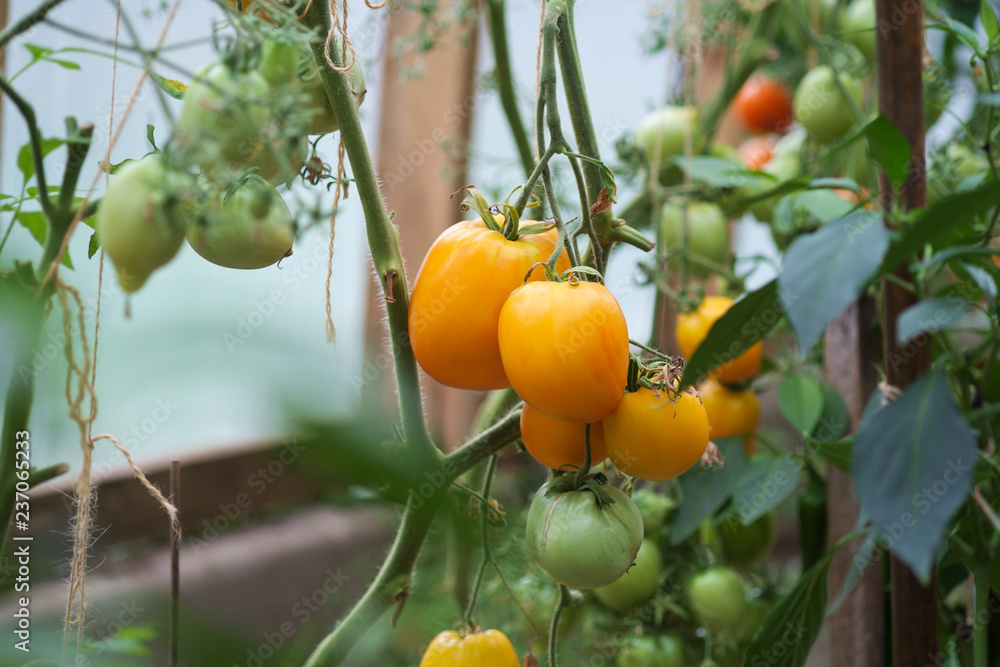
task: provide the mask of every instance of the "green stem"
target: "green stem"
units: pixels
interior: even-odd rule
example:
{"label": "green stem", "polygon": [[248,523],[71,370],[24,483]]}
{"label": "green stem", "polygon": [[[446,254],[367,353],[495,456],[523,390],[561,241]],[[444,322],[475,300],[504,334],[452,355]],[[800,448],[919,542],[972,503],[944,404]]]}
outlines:
{"label": "green stem", "polygon": [[557,667],[557,651],[558,627],[561,615],[563,610],[571,601],[569,590],[565,585],[559,583],[560,596],[554,611],[550,627],[548,651],[549,655],[549,667]]}
{"label": "green stem", "polygon": [[593,266],[603,277],[605,270],[604,259],[601,245],[593,225],[593,220],[588,202],[585,183],[579,160],[573,156],[568,156],[574,175],[580,199],[582,222],[580,230],[574,236],[574,248],[575,246],[575,236],[584,233],[588,236],[590,253],[585,256],[589,261],[588,266]]}
{"label": "green stem", "polygon": [[[52,222],[56,209],[49,197],[43,162],[44,158],[41,136],[33,107],[12,88],[6,78],[0,75],[0,89],[8,96],[18,109],[27,124],[32,158],[39,192],[38,198],[43,211]],[[51,239],[54,234],[48,235]]]}
{"label": "green stem", "polygon": [[49,12],[66,0],[45,0],[34,10],[1,32],[0,33],[0,50],[5,49],[8,43],[15,37],[25,32],[44,20]]}
{"label": "green stem", "polygon": [[643,351],[647,352],[664,361],[672,361],[671,357],[652,347],[643,344],[630,338],[630,344],[643,350]]}
{"label": "green stem", "polygon": [[[323,40],[313,42],[313,50],[331,106],[339,122],[341,134],[363,210],[372,260],[383,292],[395,365],[403,433],[407,444],[431,460],[440,460],[441,454],[430,437],[424,416],[417,364],[412,349],[408,333],[408,290],[404,266],[398,240],[398,231],[392,223],[386,210],[366,141],[346,76],[326,65]],[[329,0],[313,0],[302,22],[325,37],[331,29]],[[338,64],[342,55],[334,49],[330,56]]]}
{"label": "green stem", "polygon": [[591,424],[587,423],[585,426],[585,436],[584,440],[585,448],[585,455],[583,464],[578,470],[575,479],[575,485],[579,488],[582,484],[584,477],[589,473],[591,466]]}
{"label": "green stem", "polygon": [[973,645],[975,667],[988,667],[989,622],[990,612],[988,605],[990,590],[989,582],[990,566],[989,560],[984,560],[980,554],[975,561],[974,586]]}
{"label": "green stem", "polygon": [[521,194],[515,204],[518,214],[522,214],[529,201],[532,192],[539,178],[548,166],[551,158],[562,149],[559,144],[553,141],[545,150],[538,162],[530,172],[528,176]]}
{"label": "green stem", "polygon": [[496,67],[497,84],[500,100],[514,139],[525,174],[530,174],[534,166],[534,157],[529,139],[517,105],[510,62],[505,22],[505,0],[488,0],[486,17],[490,33]]}
{"label": "green stem", "polygon": [[447,456],[433,471],[441,474],[442,482],[429,498],[422,498],[411,492],[393,545],[376,578],[351,611],[319,645],[305,663],[305,667],[324,667],[342,664],[357,643],[394,604],[402,605],[409,596],[415,563],[439,508],[451,484],[457,477],[493,455],[516,438],[519,431],[520,409],[514,409],[493,426]]}
{"label": "green stem", "polygon": [[481,563],[476,575],[465,613],[465,623],[472,628],[472,618],[486,567],[491,561],[488,538],[489,512],[490,512],[489,501],[493,480],[497,465],[498,457],[495,453],[490,459],[483,486],[482,497],[488,503],[481,509],[481,541],[483,552]]}

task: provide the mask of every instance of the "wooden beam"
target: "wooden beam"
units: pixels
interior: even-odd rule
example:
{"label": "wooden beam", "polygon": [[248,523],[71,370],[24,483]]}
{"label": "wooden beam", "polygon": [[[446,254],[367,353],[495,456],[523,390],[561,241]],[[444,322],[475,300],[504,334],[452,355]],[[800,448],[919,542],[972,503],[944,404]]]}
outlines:
{"label": "wooden beam", "polygon": [[[898,202],[904,210],[924,206],[926,198],[924,103],[923,94],[924,22],[923,0],[876,0],[877,73],[879,108],[903,133],[910,147],[912,158],[906,178],[898,194]],[[890,569],[891,587],[893,664],[898,667],[924,664],[930,656],[936,656],[939,650],[936,577],[933,571],[927,586],[923,586],[904,564],[893,556]],[[896,317],[916,301],[916,297],[893,282],[882,281],[885,376],[890,385],[904,389],[927,371],[930,363],[929,341],[911,342],[904,354],[896,342]],[[885,210],[890,210],[893,194],[892,185],[883,173],[881,177],[881,200]],[[908,279],[908,271],[904,268],[898,271],[899,278]]]}
{"label": "wooden beam", "polygon": [[[442,35],[432,51],[424,55],[406,54],[401,57],[393,50],[419,28],[423,18],[416,12],[394,7],[388,23],[377,161],[384,196],[396,224],[411,286],[427,250],[440,233],[463,217],[458,207],[460,198],[450,199],[451,194],[466,184],[467,152],[471,134],[472,116],[477,100],[474,83],[478,23],[455,24]],[[447,388],[425,377],[424,387],[425,405],[433,438],[448,449],[463,440],[481,395]],[[379,294],[374,294],[368,308],[368,342],[366,356],[369,360],[389,359],[384,340],[384,309]],[[363,400],[391,406],[397,401],[389,363],[376,365],[390,370],[369,385]],[[424,73],[419,77],[406,77],[407,71],[419,65]],[[438,11],[447,11],[449,3],[439,3]]]}

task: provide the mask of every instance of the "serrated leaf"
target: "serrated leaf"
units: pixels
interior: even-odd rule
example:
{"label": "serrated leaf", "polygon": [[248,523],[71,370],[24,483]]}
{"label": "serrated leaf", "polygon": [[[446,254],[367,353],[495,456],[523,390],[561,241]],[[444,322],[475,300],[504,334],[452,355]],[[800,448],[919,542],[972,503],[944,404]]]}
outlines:
{"label": "serrated leaf", "polygon": [[871,159],[880,165],[893,184],[901,184],[905,178],[912,155],[906,138],[896,125],[882,113],[865,127],[865,135],[869,145]]}
{"label": "serrated leaf", "polygon": [[796,430],[800,434],[811,434],[822,416],[824,394],[822,386],[810,378],[803,376],[792,376],[783,380],[778,388],[779,408],[783,416]]}
{"label": "serrated leaf", "polygon": [[968,309],[969,304],[966,300],[955,296],[933,298],[921,301],[909,307],[898,316],[896,334],[897,343],[901,345],[925,333],[932,333],[949,327],[961,321]]}
{"label": "serrated leaf", "polygon": [[998,23],[997,15],[987,0],[982,0],[980,6],[980,16],[985,33],[990,41],[995,40],[1000,32],[1000,23]]}
{"label": "serrated leaf", "polygon": [[742,466],[737,476],[732,493],[732,511],[744,525],[748,525],[776,507],[797,490],[800,477],[800,468],[793,456],[757,456]]}
{"label": "serrated leaf", "polygon": [[683,498],[677,509],[671,524],[670,540],[672,544],[679,544],[695,533],[703,520],[711,516],[722,507],[730,496],[735,481],[745,461],[742,438],[724,438],[716,443],[723,456],[724,462],[722,469],[701,469],[699,464],[679,477],[678,482],[683,493]]}
{"label": "serrated leaf", "polygon": [[911,260],[928,244],[941,248],[968,240],[962,236],[975,221],[977,216],[991,210],[1000,203],[1000,181],[989,181],[976,189],[951,195],[944,198],[916,214],[913,224],[901,234],[901,238],[893,246],[886,255],[883,265],[883,271],[890,271]]}
{"label": "serrated leaf", "polygon": [[805,663],[825,618],[827,598],[827,577],[833,553],[832,550],[799,578],[794,587],[775,604],[754,637],[745,654],[744,665],[767,665],[771,667],[802,667]]}
{"label": "serrated leaf", "polygon": [[712,369],[737,357],[763,338],[782,318],[784,313],[778,294],[778,280],[773,280],[761,288],[744,296],[716,321],[696,350],[686,362],[681,380],[681,389],[697,384]]}
{"label": "serrated leaf", "polygon": [[846,438],[829,442],[813,439],[808,439],[807,444],[826,460],[845,473],[850,474],[854,440],[853,436]]}
{"label": "serrated leaf", "polygon": [[156,85],[166,94],[176,99],[183,99],[187,86],[182,82],[163,77],[150,70],[149,75]]}
{"label": "serrated leaf", "polygon": [[833,441],[842,436],[848,429],[850,422],[850,414],[844,400],[836,389],[828,385],[823,385],[823,409],[819,420],[812,430],[811,437],[816,440],[823,442]]}
{"label": "serrated leaf", "polygon": [[862,511],[871,520],[873,530],[922,581],[927,581],[937,550],[950,518],[966,499],[970,490],[977,449],[975,436],[959,411],[942,373],[935,371],[920,378],[895,400],[872,414],[859,428],[852,463],[852,476]]}
{"label": "serrated leaf", "polygon": [[[35,176],[35,167],[32,155],[31,146],[30,142],[22,146],[18,154],[17,161],[17,165],[23,176],[24,182],[27,182]],[[61,139],[43,139],[41,141],[41,152],[43,158],[57,148],[63,145],[65,141]]]}
{"label": "serrated leaf", "polygon": [[889,245],[889,234],[875,213],[865,210],[859,210],[845,217],[827,224],[816,232],[796,238],[786,253],[779,278],[781,299],[797,337],[800,355],[806,356],[814,344],[823,334],[828,324],[841,315],[858,297],[876,272]]}

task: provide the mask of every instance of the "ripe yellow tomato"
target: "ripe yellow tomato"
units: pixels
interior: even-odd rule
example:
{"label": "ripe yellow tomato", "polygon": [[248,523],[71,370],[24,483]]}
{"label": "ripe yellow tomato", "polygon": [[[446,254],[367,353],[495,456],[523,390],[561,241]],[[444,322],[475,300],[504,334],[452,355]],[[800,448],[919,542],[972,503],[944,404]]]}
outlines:
{"label": "ripe yellow tomato", "polygon": [[755,452],[755,444],[752,434],[757,430],[760,414],[760,406],[755,393],[751,390],[735,391],[712,379],[708,379],[697,387],[698,395],[707,414],[711,428],[711,438],[716,439],[739,435],[747,436],[743,442],[744,451],[748,457]]}
{"label": "ripe yellow tomato", "polygon": [[[549,259],[557,241],[555,230],[508,241],[501,233],[488,229],[482,219],[456,223],[439,236],[430,249],[419,271],[410,296],[408,319],[409,337],[416,359],[425,372],[440,383],[461,389],[486,390],[505,388],[510,385],[501,362],[497,333],[501,309],[511,292],[519,286],[532,265]],[[569,269],[569,261],[564,251],[557,264],[556,271]],[[544,272],[532,272],[532,280],[543,280]]]}
{"label": "ripe yellow tomato", "polygon": [[[704,339],[714,323],[733,305],[734,301],[728,297],[716,296],[706,296],[695,312],[678,314],[676,325],[676,339],[683,355],[687,358],[691,356]],[[734,384],[748,380],[760,372],[762,357],[762,342],[758,341],[741,355],[717,367],[710,375],[723,382]]]}
{"label": "ripe yellow tomato", "polygon": [[423,655],[418,667],[520,667],[520,661],[511,643],[505,634],[497,630],[487,630],[483,632],[463,634],[452,631],[444,631],[436,636]]}
{"label": "ripe yellow tomato", "polygon": [[[538,462],[552,469],[559,469],[566,466],[579,467],[583,465],[585,458],[585,424],[562,421],[550,417],[526,404],[523,408],[520,421],[521,437],[529,454]],[[601,421],[591,425],[590,439],[591,463],[595,465],[607,457]]]}
{"label": "ripe yellow tomato", "polygon": [[638,391],[626,394],[615,409],[603,421],[606,448],[612,463],[621,471],[629,475],[650,481],[663,481],[679,476],[697,463],[705,451],[709,440],[709,421],[705,409],[697,397],[689,393],[673,394],[665,390],[654,391],[646,387],[641,387]]}
{"label": "ripe yellow tomato", "polygon": [[626,385],[629,359],[629,342],[625,317],[616,299],[604,285],[598,283],[540,281],[525,283],[511,294],[500,313],[498,334],[500,351],[504,369],[512,387],[527,404],[551,417],[570,422],[591,423],[599,421],[614,409],[622,397]]}

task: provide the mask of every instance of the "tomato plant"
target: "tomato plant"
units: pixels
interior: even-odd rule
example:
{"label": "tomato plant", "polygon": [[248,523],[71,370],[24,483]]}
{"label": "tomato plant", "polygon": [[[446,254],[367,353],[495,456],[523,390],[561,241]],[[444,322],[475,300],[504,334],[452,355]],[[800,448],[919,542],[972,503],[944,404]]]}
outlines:
{"label": "tomato plant", "polygon": [[673,158],[684,154],[686,138],[694,131],[699,117],[698,110],[694,107],[666,106],[650,113],[642,121],[636,131],[635,142],[642,150],[653,171],[659,174],[660,180],[666,184],[675,181],[681,172],[672,162]]}
{"label": "tomato plant", "polygon": [[[676,326],[676,340],[683,354],[689,358],[705,338],[712,325],[735,303],[730,298],[718,296],[706,296],[694,312],[678,314]],[[748,350],[718,366],[712,375],[719,381],[733,384],[747,381],[760,372],[762,356],[762,344],[758,342],[751,346]]]}
{"label": "tomato plant", "polygon": [[[725,264],[729,253],[729,225],[722,208],[714,203],[693,201],[687,204],[668,202],[664,207],[660,217],[661,233],[658,239],[670,253],[678,253],[688,259],[691,270],[697,276],[707,276],[715,269]],[[673,255],[671,265],[676,269],[680,264],[681,256]]]}
{"label": "tomato plant", "polygon": [[644,539],[635,557],[634,562],[625,574],[611,584],[594,590],[594,595],[601,603],[609,608],[622,613],[628,613],[654,596],[659,587],[660,578],[663,568],[663,559],[655,540]]}
{"label": "tomato plant", "polygon": [[800,82],[794,97],[794,117],[806,130],[813,141],[822,144],[829,143],[843,137],[856,122],[856,114],[862,103],[862,89],[860,84],[855,78],[844,72],[835,75],[833,70],[827,66],[819,66],[809,71]]}
{"label": "tomato plant", "polygon": [[527,282],[510,293],[499,314],[499,351],[505,373],[515,391],[530,406],[552,417],[566,421],[591,423],[601,420],[617,406],[625,389],[629,355],[629,341],[624,314],[611,292],[603,284],[574,280],[566,281],[543,280]]}
{"label": "tomato plant", "polygon": [[688,596],[691,610],[697,622],[703,627],[714,633],[725,633],[730,637],[739,639],[749,610],[743,581],[734,570],[724,567],[716,567],[707,569],[695,575],[687,584]]}
{"label": "tomato plant", "polygon": [[[521,437],[528,452],[535,460],[552,469],[583,466],[585,459],[585,424],[561,421],[548,416],[526,404],[521,412],[520,425]],[[589,436],[591,457],[594,462],[601,461],[606,457],[602,422],[595,422],[591,427]]]}
{"label": "tomato plant", "polygon": [[642,520],[638,509],[628,496],[615,487],[609,486],[600,487],[599,493],[591,489],[564,491],[558,486],[546,483],[535,495],[528,512],[526,534],[527,548],[535,562],[559,583],[576,588],[593,589],[609,585],[621,577],[632,564],[642,542]]}

